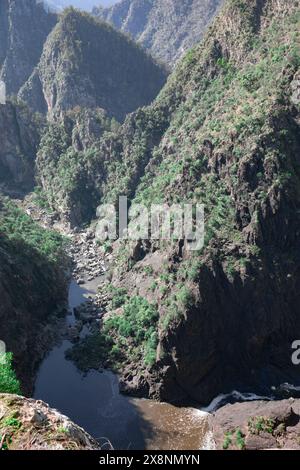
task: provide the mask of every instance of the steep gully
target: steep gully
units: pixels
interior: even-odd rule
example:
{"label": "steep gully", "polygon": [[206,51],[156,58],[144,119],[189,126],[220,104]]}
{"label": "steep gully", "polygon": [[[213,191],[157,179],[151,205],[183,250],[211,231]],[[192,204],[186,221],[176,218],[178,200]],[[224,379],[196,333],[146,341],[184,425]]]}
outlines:
{"label": "steep gully", "polygon": [[[114,449],[165,449],[190,450],[204,448],[210,449],[215,446],[209,431],[208,418],[210,414],[225,404],[230,403],[263,399],[267,400],[289,396],[291,386],[285,384],[280,391],[274,391],[275,395],[267,397],[259,397],[251,393],[244,394],[236,391],[216,397],[208,407],[200,409],[194,406],[179,407],[144,399],[135,399],[119,394],[118,376],[107,370],[90,371],[84,375],[74,364],[66,358],[66,352],[78,338],[88,334],[90,324],[100,323],[102,300],[97,293],[97,288],[103,280],[109,263],[109,255],[103,256],[94,241],[90,233],[86,232],[68,233],[72,240],[70,254],[74,261],[73,277],[70,283],[68,305],[69,313],[61,330],[61,339],[44,359],[39,369],[35,383],[34,398],[42,400],[68,417],[81,426],[106,448],[109,441]],[[28,214],[42,225],[66,233],[66,229],[50,217],[47,213],[37,209],[31,202],[25,201],[25,208]],[[298,394],[299,390],[291,390],[293,396]]]}

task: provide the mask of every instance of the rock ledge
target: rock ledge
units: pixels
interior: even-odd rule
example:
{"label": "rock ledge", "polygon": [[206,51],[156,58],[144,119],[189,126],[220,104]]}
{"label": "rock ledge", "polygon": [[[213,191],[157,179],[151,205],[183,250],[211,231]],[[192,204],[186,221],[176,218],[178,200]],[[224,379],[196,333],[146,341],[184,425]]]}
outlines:
{"label": "rock ledge", "polygon": [[14,395],[0,394],[0,449],[19,450],[99,450],[100,446],[94,439],[81,428],[72,422],[67,418],[41,401],[37,401]]}
{"label": "rock ledge", "polygon": [[215,412],[211,419],[210,426],[214,441],[218,450],[265,450],[271,449],[300,450],[300,400],[292,399],[277,401],[257,401],[227,405]]}

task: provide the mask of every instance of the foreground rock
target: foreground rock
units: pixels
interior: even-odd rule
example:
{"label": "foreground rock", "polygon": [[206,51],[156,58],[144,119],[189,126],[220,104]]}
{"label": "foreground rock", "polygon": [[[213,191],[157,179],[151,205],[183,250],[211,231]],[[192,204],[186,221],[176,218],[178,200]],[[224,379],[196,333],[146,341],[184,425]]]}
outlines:
{"label": "foreground rock", "polygon": [[100,448],[97,442],[81,428],[62,415],[57,411],[50,408],[44,402],[27,399],[14,395],[10,395],[0,394],[0,450],[10,449],[11,450],[99,450]]}
{"label": "foreground rock", "polygon": [[300,400],[291,399],[287,400],[266,402],[264,401],[259,401],[243,403],[237,403],[233,405],[227,405],[216,412],[212,418],[211,423],[211,428],[217,449],[230,450],[249,450],[286,449],[300,450]]}

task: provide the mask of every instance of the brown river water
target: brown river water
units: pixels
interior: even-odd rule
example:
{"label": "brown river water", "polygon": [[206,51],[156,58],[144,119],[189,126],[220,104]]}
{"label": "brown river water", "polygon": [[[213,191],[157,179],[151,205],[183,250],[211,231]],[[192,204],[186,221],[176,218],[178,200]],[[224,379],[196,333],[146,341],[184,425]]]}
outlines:
{"label": "brown river water", "polygon": [[[40,367],[35,386],[34,398],[43,400],[52,407],[57,409],[82,427],[101,443],[110,442],[114,449],[122,450],[127,449],[152,450],[197,450],[203,447],[210,448],[209,434],[207,432],[207,421],[208,413],[191,407],[180,408],[167,404],[147,400],[130,398],[119,394],[118,377],[110,371],[99,372],[93,371],[83,375],[72,362],[65,360],[65,352],[72,344],[66,340],[60,345],[55,347],[46,357]],[[71,310],[85,301],[87,296],[95,292],[96,282],[81,287],[72,281],[69,293],[69,306]],[[66,321],[71,322],[72,318]]]}

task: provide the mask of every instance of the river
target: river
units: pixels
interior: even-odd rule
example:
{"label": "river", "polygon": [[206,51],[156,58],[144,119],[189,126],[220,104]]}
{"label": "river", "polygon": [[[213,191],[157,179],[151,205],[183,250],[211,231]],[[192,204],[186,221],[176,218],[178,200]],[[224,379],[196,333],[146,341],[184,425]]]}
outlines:
{"label": "river", "polygon": [[[130,398],[119,394],[118,377],[110,371],[99,372],[91,371],[86,374],[82,374],[73,363],[65,359],[65,351],[71,347],[71,342],[66,340],[51,351],[41,364],[36,380],[34,398],[43,400],[53,408],[57,409],[82,427],[101,443],[110,442],[114,449],[122,450],[127,449],[152,450],[190,450],[199,449],[207,445],[207,419],[208,413],[194,408],[180,408],[167,404],[147,400]],[[82,286],[77,285],[74,281],[70,284],[69,295],[69,309],[73,309],[85,301],[89,295],[94,295],[97,285],[97,280]],[[67,317],[66,322],[71,325],[75,320],[74,315]]]}

